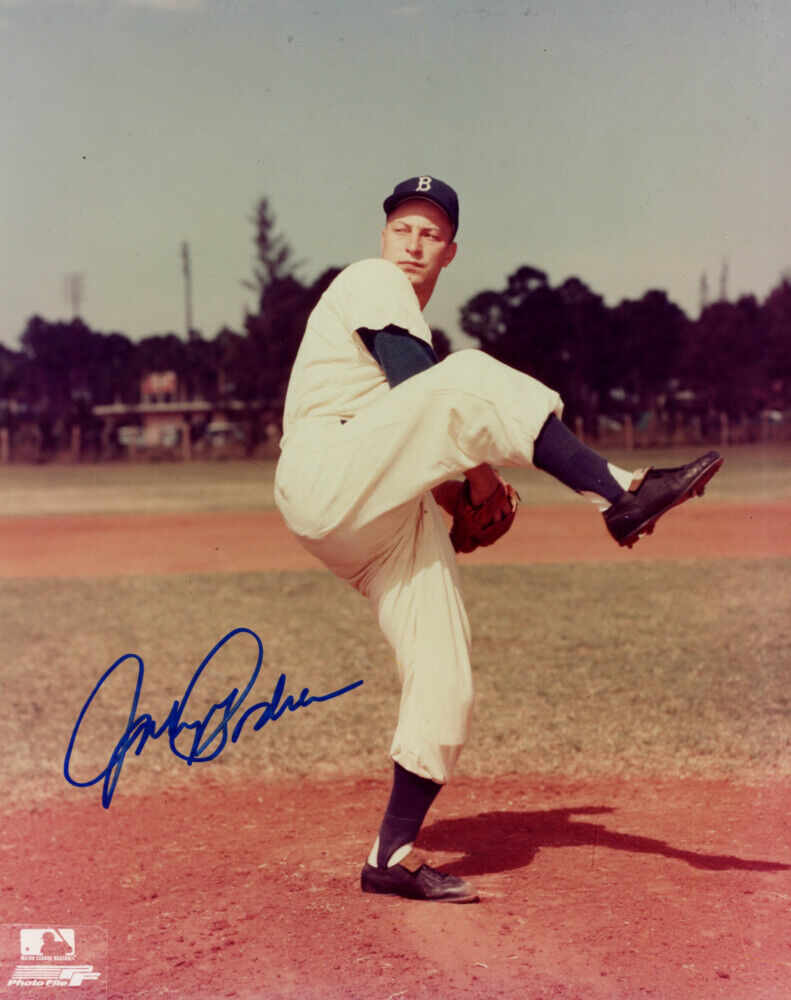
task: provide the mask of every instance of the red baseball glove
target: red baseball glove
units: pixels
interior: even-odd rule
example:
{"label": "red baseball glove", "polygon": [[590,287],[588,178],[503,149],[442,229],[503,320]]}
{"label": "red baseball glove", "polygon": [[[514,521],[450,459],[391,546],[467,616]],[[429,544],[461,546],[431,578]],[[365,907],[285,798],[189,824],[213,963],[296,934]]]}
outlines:
{"label": "red baseball glove", "polygon": [[513,523],[520,499],[519,494],[510,484],[501,481],[493,493],[478,507],[473,506],[470,496],[469,480],[465,480],[459,492],[453,517],[450,538],[455,551],[466,553],[474,551],[477,547],[491,545],[504,535],[510,528]]}

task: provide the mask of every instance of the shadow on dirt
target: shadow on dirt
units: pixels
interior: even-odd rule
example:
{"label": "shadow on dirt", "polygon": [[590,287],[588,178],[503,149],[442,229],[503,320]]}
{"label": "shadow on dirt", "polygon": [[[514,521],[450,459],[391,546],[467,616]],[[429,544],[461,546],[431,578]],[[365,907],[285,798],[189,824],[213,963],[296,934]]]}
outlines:
{"label": "shadow on dirt", "polygon": [[659,839],[609,830],[605,825],[576,819],[576,815],[603,815],[615,813],[615,809],[604,806],[579,807],[536,811],[490,811],[471,816],[436,821],[422,831],[416,845],[417,849],[464,852],[464,857],[442,865],[443,871],[464,877],[509,871],[528,866],[542,848],[586,846],[657,855],[685,862],[695,868],[707,870],[783,871],[791,867],[783,863],[746,859],[730,855],[705,854],[675,847]]}

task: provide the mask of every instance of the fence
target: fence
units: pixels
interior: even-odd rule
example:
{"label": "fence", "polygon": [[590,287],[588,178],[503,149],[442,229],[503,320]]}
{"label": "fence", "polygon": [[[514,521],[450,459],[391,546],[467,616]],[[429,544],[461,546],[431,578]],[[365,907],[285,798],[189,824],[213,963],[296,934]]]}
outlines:
{"label": "fence", "polygon": [[[575,419],[574,429],[578,437],[599,450],[618,449],[687,447],[702,445],[721,447],[735,444],[791,442],[791,419],[775,414],[764,414],[757,418],[744,417],[736,422],[722,412],[704,420],[697,416],[686,418],[679,415],[653,414],[637,423],[628,415],[618,422],[600,415],[592,427],[586,427],[581,417]],[[206,438],[193,442],[185,435],[171,447],[160,445],[148,448],[137,445],[113,451],[83,446],[79,427],[73,426],[70,431],[68,447],[52,450],[45,449],[40,434],[32,433],[30,428],[20,428],[13,436],[7,427],[0,428],[0,464],[17,463],[100,461],[167,461],[220,460],[249,457],[260,459],[277,458],[279,433],[271,426],[266,440],[260,442],[250,456],[237,440],[220,446]]]}
{"label": "fence", "polygon": [[739,421],[731,420],[726,413],[720,413],[703,420],[700,416],[686,417],[682,415],[654,414],[636,424],[629,414],[618,422],[599,416],[593,433],[585,429],[581,418],[576,418],[574,430],[578,437],[592,445],[629,450],[636,448],[682,447],[698,445],[728,446],[734,444],[791,442],[791,419],[765,413],[753,418],[743,416]]}

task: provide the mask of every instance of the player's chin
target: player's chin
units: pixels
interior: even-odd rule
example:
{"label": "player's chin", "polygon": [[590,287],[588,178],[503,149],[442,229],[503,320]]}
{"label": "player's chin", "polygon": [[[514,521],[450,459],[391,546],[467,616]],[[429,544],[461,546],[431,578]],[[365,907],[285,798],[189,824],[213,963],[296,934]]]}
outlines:
{"label": "player's chin", "polygon": [[410,281],[413,286],[417,287],[423,284],[426,279],[425,270],[415,265],[408,265],[399,265],[400,268]]}

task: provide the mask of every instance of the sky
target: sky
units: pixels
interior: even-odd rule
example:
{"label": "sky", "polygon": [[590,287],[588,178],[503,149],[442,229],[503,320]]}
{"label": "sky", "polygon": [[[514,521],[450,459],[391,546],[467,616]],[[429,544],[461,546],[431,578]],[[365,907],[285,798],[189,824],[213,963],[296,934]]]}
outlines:
{"label": "sky", "polygon": [[65,276],[82,274],[81,316],[93,329],[141,337],[186,329],[180,244],[189,242],[193,276],[194,326],[211,338],[225,325],[238,330],[254,298],[244,286],[254,264],[252,215],[260,198],[267,197],[307,282],[329,267],[379,255],[383,200],[397,182],[414,175],[433,174],[456,187],[461,203],[458,257],[443,274],[425,316],[458,342],[458,308],[476,292],[503,287],[509,274],[524,263],[543,269],[553,285],[575,274],[611,305],[659,287],[691,315],[697,315],[702,272],[715,293],[726,260],[729,298],[750,292],[762,299],[791,267],[791,116],[790,3],[758,0],[639,0],[340,2],[320,0],[0,0],[0,343],[16,348],[29,316],[70,318]]}

